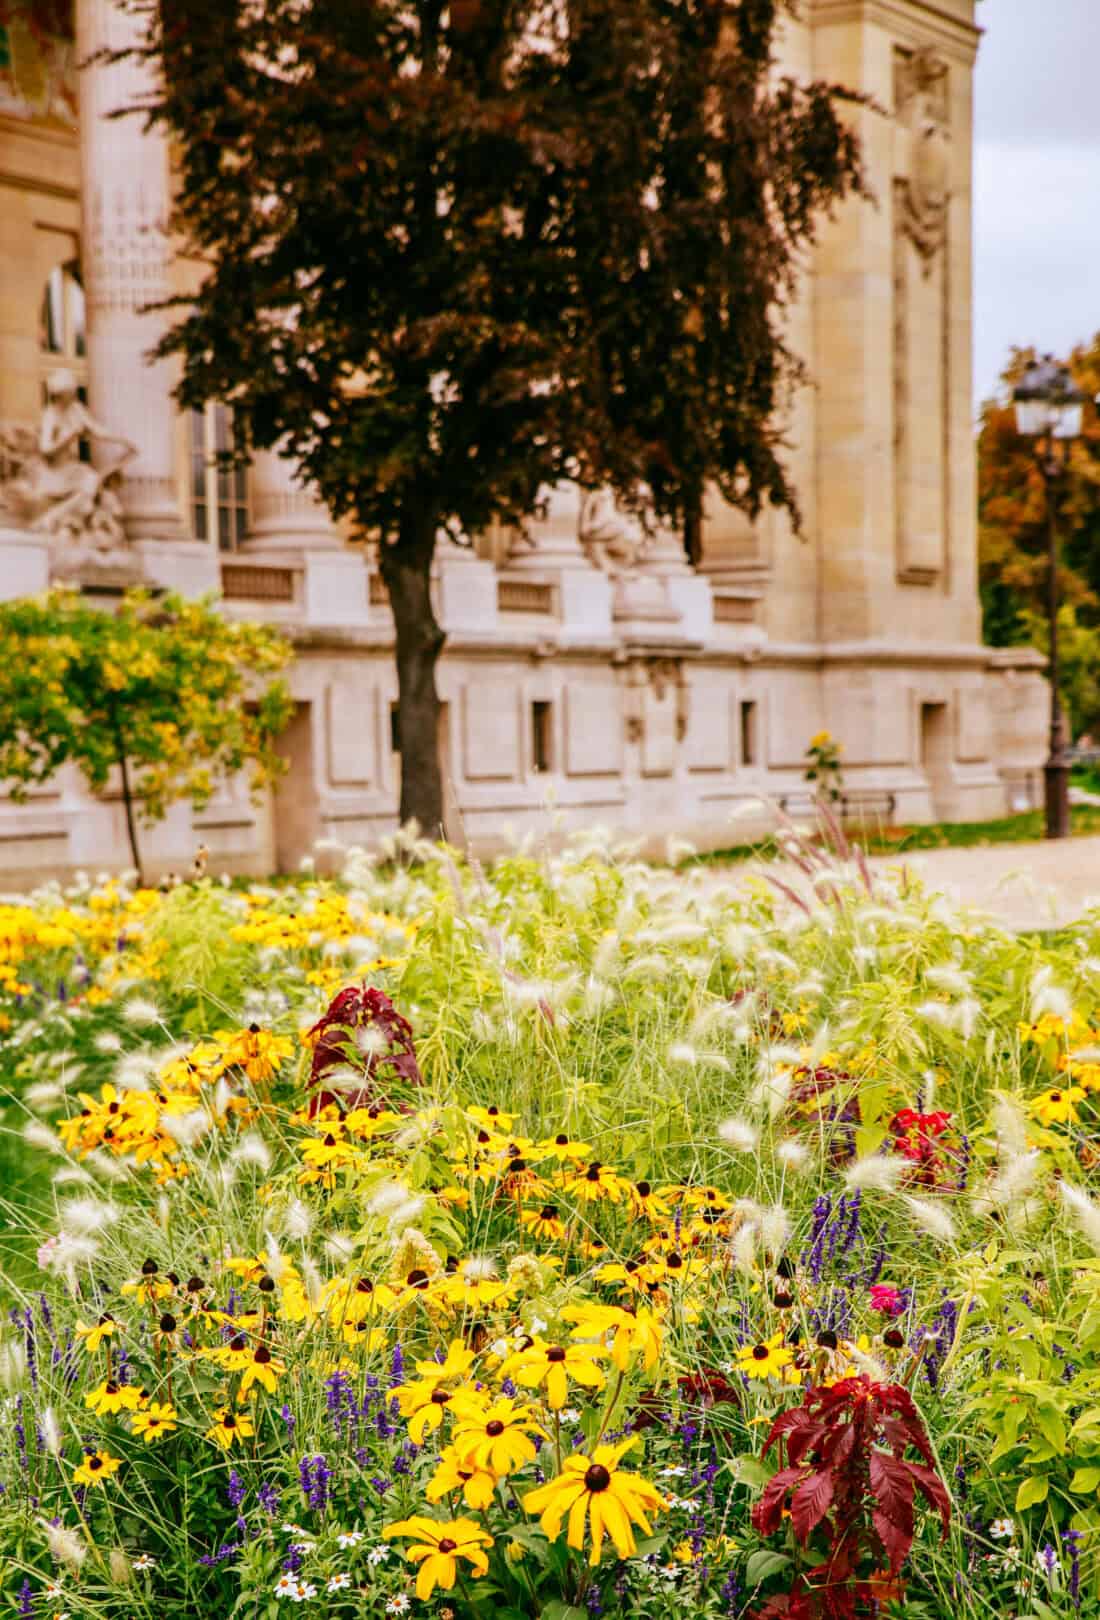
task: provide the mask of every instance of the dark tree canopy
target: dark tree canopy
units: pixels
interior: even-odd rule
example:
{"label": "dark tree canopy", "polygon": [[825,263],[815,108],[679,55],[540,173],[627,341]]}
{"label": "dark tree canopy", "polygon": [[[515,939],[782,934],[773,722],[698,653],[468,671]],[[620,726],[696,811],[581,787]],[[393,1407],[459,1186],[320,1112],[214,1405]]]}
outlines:
{"label": "dark tree canopy", "polygon": [[450,0],[134,0],[150,16],[150,51],[164,62],[164,93],[154,112],[177,146],[179,223],[204,263],[204,280],[162,347],[183,359],[182,402],[231,401],[244,446],[283,445],[335,513],[377,537],[397,630],[404,811],[437,832],[441,802],[435,753],[434,663],[443,640],[432,616],[426,581],[437,531],[471,535],[495,519],[522,525],[545,486],[567,475],[587,486],[610,485],[624,504],[689,531],[706,484],[753,512],[765,501],[797,508],[780,456],[779,408],[799,366],[782,339],[782,313],[798,255],[822,210],[861,182],[856,143],[835,108],[840,91],[773,76],[772,52],[780,0]]}

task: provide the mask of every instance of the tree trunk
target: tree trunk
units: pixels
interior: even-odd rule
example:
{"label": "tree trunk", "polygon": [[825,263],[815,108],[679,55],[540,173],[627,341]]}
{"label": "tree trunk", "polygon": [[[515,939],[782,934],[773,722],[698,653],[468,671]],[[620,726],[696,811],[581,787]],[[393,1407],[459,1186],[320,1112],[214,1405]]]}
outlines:
{"label": "tree trunk", "polygon": [[116,756],[120,769],[125,816],[133,864],[136,871],[139,887],[144,887],[144,877],[138,841],[135,814],[123,733],[117,715],[112,715],[112,725],[116,746]]}
{"label": "tree trunk", "polygon": [[396,545],[380,545],[380,567],[395,620],[398,685],[398,735],[401,758],[400,824],[415,821],[423,835],[434,839],[443,837],[443,787],[438,744],[440,705],[435,683],[435,666],[446,639],[434,616],[430,591],[430,569],[434,549],[435,517],[420,513],[406,522]]}

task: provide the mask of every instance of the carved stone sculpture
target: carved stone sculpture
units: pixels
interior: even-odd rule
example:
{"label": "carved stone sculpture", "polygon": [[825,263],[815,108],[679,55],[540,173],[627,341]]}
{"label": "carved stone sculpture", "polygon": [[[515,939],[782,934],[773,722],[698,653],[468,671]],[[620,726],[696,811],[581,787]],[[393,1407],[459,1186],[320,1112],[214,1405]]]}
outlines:
{"label": "carved stone sculpture", "polygon": [[[24,425],[0,426],[0,508],[12,522],[51,537],[56,563],[71,568],[87,563],[103,566],[129,561],[117,486],[122,469],[136,452],[135,447],[97,422],[79,399],[76,379],[70,371],[60,368],[47,379],[47,399],[37,431]],[[86,438],[113,447],[98,468],[80,459],[80,443]]]}
{"label": "carved stone sculpture", "polygon": [[645,533],[640,524],[618,508],[610,491],[585,492],[582,499],[578,524],[578,537],[585,553],[594,565],[613,578],[635,574],[646,560],[656,538]]}

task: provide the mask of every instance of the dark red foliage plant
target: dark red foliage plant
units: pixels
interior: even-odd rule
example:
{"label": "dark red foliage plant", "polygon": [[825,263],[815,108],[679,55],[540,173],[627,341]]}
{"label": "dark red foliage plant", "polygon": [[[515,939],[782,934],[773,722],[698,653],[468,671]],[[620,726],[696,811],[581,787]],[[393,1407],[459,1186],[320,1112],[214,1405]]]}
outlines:
{"label": "dark red foliage plant", "polygon": [[907,1389],[861,1376],[806,1390],[801,1405],[781,1413],[773,1423],[763,1454],[777,1444],[787,1463],[771,1478],[753,1512],[753,1523],[760,1535],[774,1534],[788,1512],[790,1527],[798,1546],[812,1551],[819,1561],[800,1572],[789,1591],[772,1597],[754,1620],[858,1620],[881,1613],[886,1600],[900,1596],[899,1575],[914,1538],[916,1496],[939,1513],[945,1537],[950,1521],[950,1498],[938,1470],[919,1414]]}
{"label": "dark red foliage plant", "polygon": [[421,1085],[422,1077],[416,1058],[412,1027],[385,993],[373,987],[351,986],[337,993],[320,1020],[307,1032],[313,1043],[310,1088],[316,1088],[335,1068],[346,1068],[361,1077],[361,1085],[320,1090],[311,1101],[311,1113],[332,1102],[348,1108],[362,1107],[381,1100],[378,1082],[397,1081],[406,1085]]}

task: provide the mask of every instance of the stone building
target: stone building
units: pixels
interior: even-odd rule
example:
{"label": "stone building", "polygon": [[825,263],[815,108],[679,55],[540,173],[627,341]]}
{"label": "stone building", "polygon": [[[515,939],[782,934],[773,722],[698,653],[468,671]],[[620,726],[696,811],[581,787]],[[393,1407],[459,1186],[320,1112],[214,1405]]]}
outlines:
{"label": "stone building", "polygon": [[[485,847],[509,829],[546,828],[551,802],[567,826],[596,821],[656,838],[674,830],[706,846],[735,842],[754,829],[753,815],[730,816],[761,798],[801,800],[806,741],[824,727],[842,742],[851,805],[904,820],[988,817],[1031,802],[1042,753],[1044,686],[1037,654],[980,645],[971,392],[971,187],[974,0],[806,0],[784,35],[785,67],[870,93],[856,114],[876,203],[852,200],[822,229],[791,318],[791,338],[814,378],[792,407],[788,442],[806,523],[800,538],[781,514],[753,523],[715,497],[707,501],[702,566],[693,571],[674,536],[644,542],[606,501],[558,488],[526,544],[483,535],[472,549],[440,546],[437,607],[449,640],[439,671],[450,835]],[[210,462],[233,429],[223,406],[184,419],[171,400],[171,372],[145,362],[157,325],[139,307],[188,284],[189,266],[171,258],[165,231],[170,169],[162,141],[106,114],[141,90],[137,67],[75,65],[132,27],[109,0],[74,0],[43,0],[0,2],[0,418],[18,441],[51,409],[84,412],[86,429],[125,445],[104,482],[103,530],[90,544],[7,517],[0,533],[0,595],[15,596],[71,576],[102,594],[135,577],[189,591],[221,588],[226,611],[285,625],[297,644],[295,717],[284,742],[291,769],[269,802],[257,806],[233,783],[199,816],[180,806],[143,838],[151,869],[183,868],[201,838],[218,868],[292,869],[318,838],[364,841],[395,825],[400,760],[393,743],[392,622],[378,572],[365,549],[347,543],[278,457],[266,453],[235,477]],[[63,776],[20,807],[0,799],[0,879],[127,861],[121,805]]]}

